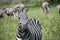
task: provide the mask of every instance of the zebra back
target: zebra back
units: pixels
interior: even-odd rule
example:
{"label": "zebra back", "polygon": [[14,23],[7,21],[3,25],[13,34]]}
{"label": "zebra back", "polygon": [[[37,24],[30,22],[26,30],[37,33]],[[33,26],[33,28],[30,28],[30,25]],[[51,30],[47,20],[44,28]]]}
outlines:
{"label": "zebra back", "polygon": [[32,35],[30,39],[33,40],[41,40],[42,36],[41,28],[41,24],[38,23],[40,22],[35,19],[30,19],[28,24],[28,28],[31,34]]}

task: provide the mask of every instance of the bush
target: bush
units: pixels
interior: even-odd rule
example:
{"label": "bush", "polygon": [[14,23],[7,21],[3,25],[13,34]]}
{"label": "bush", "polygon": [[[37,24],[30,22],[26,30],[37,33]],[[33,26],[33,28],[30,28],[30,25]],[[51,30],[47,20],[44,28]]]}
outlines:
{"label": "bush", "polygon": [[0,5],[4,4],[8,4],[12,2],[12,0],[0,0]]}

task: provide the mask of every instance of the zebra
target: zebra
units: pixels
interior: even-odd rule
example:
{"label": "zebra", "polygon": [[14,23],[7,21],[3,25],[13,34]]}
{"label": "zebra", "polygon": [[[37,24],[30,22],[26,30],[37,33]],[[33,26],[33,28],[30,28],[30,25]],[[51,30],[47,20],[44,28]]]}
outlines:
{"label": "zebra", "polygon": [[59,14],[60,14],[60,4],[56,6],[57,9]]}
{"label": "zebra", "polygon": [[23,4],[18,4],[13,7],[17,10],[16,11],[22,10],[21,9],[26,5]]}
{"label": "zebra", "polygon": [[16,14],[16,10],[12,8],[5,8],[3,9],[5,14],[7,14],[7,16],[14,16],[15,18]]}
{"label": "zebra", "polygon": [[21,9],[23,10],[19,10],[18,13],[18,28],[16,36],[16,40],[41,40],[42,39],[42,35],[41,26],[39,23],[40,22],[35,19],[36,18],[28,19],[27,14],[26,14],[28,10],[28,7],[26,6]]}
{"label": "zebra", "polygon": [[46,1],[42,3],[43,12],[48,13],[49,11],[49,2]]}

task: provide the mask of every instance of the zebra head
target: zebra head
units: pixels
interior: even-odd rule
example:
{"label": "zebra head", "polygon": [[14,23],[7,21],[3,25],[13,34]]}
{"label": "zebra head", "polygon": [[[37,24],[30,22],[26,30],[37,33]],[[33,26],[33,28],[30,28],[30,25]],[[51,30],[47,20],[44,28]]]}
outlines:
{"label": "zebra head", "polygon": [[18,21],[19,27],[21,24],[23,31],[24,29],[25,28],[26,28],[28,22],[28,18],[26,12],[28,11],[28,7],[24,6],[26,7],[23,7],[20,11],[19,9],[18,16]]}
{"label": "zebra head", "polygon": [[28,7],[24,7],[20,10],[19,8],[18,15],[18,29],[17,38],[15,39],[20,40],[21,38],[21,40],[25,38],[28,32],[28,27],[27,29],[28,23],[28,19],[26,13],[28,11]]}

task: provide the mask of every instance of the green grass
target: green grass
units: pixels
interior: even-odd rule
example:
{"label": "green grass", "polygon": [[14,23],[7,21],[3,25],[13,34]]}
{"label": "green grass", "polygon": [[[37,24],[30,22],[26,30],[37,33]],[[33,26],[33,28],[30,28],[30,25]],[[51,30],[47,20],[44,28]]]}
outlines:
{"label": "green grass", "polygon": [[[39,20],[40,24],[41,22],[42,30],[42,40],[60,40],[60,16],[55,8],[56,7],[52,7],[50,13],[48,14],[43,13],[42,8],[40,7],[37,8],[37,7],[33,8],[30,8],[28,12],[27,13],[28,17],[31,18],[37,18],[35,19]],[[5,17],[0,19],[0,40],[15,40],[16,38],[16,33],[18,25],[18,21],[17,18],[13,18],[12,16],[12,18],[5,15]]]}

